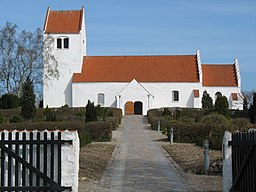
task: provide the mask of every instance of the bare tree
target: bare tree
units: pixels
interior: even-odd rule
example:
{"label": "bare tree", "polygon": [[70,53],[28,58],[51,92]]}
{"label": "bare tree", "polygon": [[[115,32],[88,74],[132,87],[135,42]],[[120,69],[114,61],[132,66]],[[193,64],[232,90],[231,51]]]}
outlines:
{"label": "bare tree", "polygon": [[253,96],[256,91],[256,90],[253,90],[249,91],[242,91],[242,94],[244,98],[244,104],[243,102],[244,106],[244,110],[247,110],[249,107],[253,102]]}
{"label": "bare tree", "polygon": [[17,25],[14,25],[8,22],[7,22],[5,26],[1,31],[0,29],[0,65],[1,65],[0,69],[0,73],[1,89],[10,94],[13,90],[12,74],[14,73],[14,68],[17,64]]}
{"label": "bare tree", "polygon": [[38,29],[34,32],[21,31],[19,34],[17,31],[17,26],[10,23],[6,23],[6,25],[0,32],[0,57],[1,85],[0,85],[3,89],[3,91],[9,93],[11,92],[20,97],[22,90],[22,86],[25,81],[29,78],[33,82],[36,92],[42,92],[42,85],[46,79],[55,78],[59,78],[58,68],[58,64],[54,56],[50,54],[50,48],[53,41],[53,37],[47,36],[44,40],[43,34],[41,29]]}

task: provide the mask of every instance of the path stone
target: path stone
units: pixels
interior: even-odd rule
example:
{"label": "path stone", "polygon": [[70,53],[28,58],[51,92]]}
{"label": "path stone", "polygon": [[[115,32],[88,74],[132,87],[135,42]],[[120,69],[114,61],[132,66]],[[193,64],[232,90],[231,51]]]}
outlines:
{"label": "path stone", "polygon": [[131,191],[136,192],[141,192],[154,191],[152,192],[168,191],[172,192],[188,191],[182,181],[178,173],[174,167],[156,144],[150,137],[146,118],[142,116],[124,116],[123,123],[123,131],[119,137],[119,140],[117,146],[114,151],[111,161],[97,187],[96,191],[127,192]]}

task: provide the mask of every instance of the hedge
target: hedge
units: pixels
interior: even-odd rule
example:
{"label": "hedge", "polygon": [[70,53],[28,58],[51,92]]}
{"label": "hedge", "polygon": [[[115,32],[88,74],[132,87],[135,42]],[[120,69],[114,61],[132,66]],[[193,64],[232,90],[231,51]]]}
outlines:
{"label": "hedge", "polygon": [[32,122],[10,123],[8,123],[0,124],[0,130],[25,130],[23,129],[30,130],[40,130],[42,131],[47,129],[48,130],[77,130],[80,138],[80,147],[84,146],[89,143],[93,142],[102,141],[110,141],[112,137],[112,124],[108,122],[93,122],[84,124],[83,122],[77,121],[73,121],[69,122],[44,122],[38,123]]}
{"label": "hedge", "polygon": [[110,122],[106,122],[102,121],[103,122],[89,122],[85,124],[85,128],[84,130],[89,136],[92,141],[111,141],[112,135],[112,124]]}

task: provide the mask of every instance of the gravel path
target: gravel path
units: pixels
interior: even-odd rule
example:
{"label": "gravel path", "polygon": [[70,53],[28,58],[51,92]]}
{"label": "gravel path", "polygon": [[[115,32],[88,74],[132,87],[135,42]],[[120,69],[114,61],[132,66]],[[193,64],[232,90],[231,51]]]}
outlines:
{"label": "gravel path", "polygon": [[167,157],[163,155],[160,148],[152,140],[148,133],[149,131],[147,120],[144,116],[125,116],[123,123],[123,131],[120,137],[112,159],[98,186],[96,191],[124,191],[122,192],[131,191],[188,191],[175,167],[170,162]]}

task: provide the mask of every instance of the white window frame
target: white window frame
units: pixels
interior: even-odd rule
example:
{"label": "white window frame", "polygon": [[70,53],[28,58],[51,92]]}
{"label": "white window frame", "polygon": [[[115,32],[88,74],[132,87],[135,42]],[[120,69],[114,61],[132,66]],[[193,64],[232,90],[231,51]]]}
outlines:
{"label": "white window frame", "polygon": [[[97,101],[98,105],[103,106],[105,106],[105,94],[103,93],[98,93],[97,96]],[[103,102],[100,100],[103,99]],[[100,97],[101,96],[103,97]]]}
{"label": "white window frame", "polygon": [[[60,49],[58,50],[62,49],[69,49],[70,45],[69,37],[65,36],[60,36],[56,38],[56,49]],[[62,40],[61,41],[60,47],[58,47],[58,40]],[[66,44],[69,45],[65,48],[64,45],[65,47],[65,41],[66,39],[68,43]]]}

